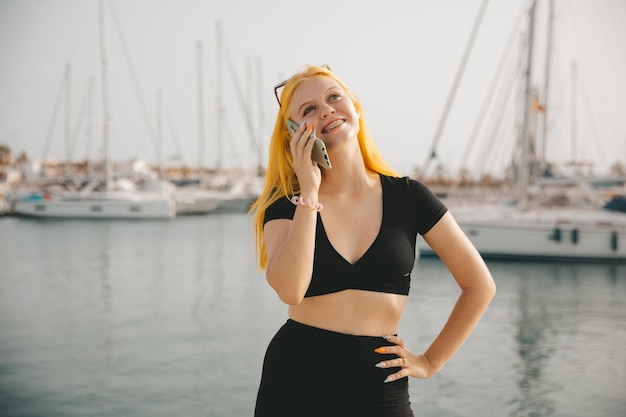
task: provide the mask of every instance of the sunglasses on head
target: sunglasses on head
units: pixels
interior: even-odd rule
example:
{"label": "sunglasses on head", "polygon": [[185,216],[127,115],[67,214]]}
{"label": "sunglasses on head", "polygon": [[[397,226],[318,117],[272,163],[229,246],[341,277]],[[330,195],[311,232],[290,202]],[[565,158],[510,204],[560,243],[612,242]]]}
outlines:
{"label": "sunglasses on head", "polygon": [[[274,91],[276,99],[279,105],[279,107],[283,107],[282,106],[279,96],[279,89],[280,89],[285,86],[289,79],[287,79],[278,84],[274,86]],[[329,71],[333,71],[332,70],[329,65],[321,65],[321,67],[325,68]]]}

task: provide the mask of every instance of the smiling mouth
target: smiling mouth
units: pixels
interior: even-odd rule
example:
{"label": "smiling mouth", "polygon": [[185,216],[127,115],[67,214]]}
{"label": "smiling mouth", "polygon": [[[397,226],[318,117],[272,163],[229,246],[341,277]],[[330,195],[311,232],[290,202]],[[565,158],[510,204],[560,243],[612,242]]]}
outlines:
{"label": "smiling mouth", "polygon": [[333,122],[327,126],[322,130],[322,133],[326,133],[335,128],[343,124],[344,122],[344,120],[340,119]]}

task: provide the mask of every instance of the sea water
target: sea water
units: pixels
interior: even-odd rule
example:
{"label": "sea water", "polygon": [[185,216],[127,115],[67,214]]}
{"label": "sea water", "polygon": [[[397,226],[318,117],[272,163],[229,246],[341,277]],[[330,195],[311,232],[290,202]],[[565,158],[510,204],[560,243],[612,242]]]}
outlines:
{"label": "sea water", "polygon": [[[286,308],[267,285],[256,266],[251,218],[240,213],[181,217],[166,221],[117,221],[41,220],[10,217],[0,218],[0,416],[46,416],[236,417],[252,415],[264,351],[275,331],[286,320]],[[428,380],[410,379],[411,399],[416,416],[514,416],[611,417],[626,415],[626,264],[506,262],[488,262],[498,287],[496,298],[471,336],[441,372]],[[408,347],[415,352],[424,351],[442,327],[460,291],[439,259],[425,258],[417,261],[407,308],[399,330]]]}

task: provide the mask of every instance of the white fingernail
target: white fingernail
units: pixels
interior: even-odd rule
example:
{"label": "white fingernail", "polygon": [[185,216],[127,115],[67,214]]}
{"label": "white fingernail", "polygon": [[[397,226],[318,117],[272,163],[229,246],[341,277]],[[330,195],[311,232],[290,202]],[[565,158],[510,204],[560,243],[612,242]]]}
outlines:
{"label": "white fingernail", "polygon": [[390,335],[385,335],[383,336],[382,337],[382,338],[388,341],[391,340],[392,336]]}
{"label": "white fingernail", "polygon": [[381,368],[385,368],[386,366],[386,362],[382,361],[384,362],[380,362],[375,365],[376,367]]}
{"label": "white fingernail", "polygon": [[384,383],[388,383],[393,381],[393,377],[391,375],[387,377],[384,381]]}

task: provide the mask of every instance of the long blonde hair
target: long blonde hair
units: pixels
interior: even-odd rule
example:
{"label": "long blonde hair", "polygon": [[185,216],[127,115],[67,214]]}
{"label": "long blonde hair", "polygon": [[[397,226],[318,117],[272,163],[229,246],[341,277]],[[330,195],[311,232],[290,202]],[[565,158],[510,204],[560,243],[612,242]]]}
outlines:
{"label": "long blonde hair", "polygon": [[266,209],[281,197],[290,197],[299,192],[299,185],[293,166],[292,156],[288,147],[289,133],[286,123],[288,117],[287,110],[293,93],[302,82],[310,78],[325,76],[331,78],[338,83],[352,101],[359,115],[359,132],[357,136],[365,166],[372,171],[391,176],[398,176],[397,172],[392,169],[384,160],[376,147],[366,124],[361,105],[348,87],[327,66],[306,66],[302,71],[292,76],[286,83],[282,91],[280,101],[281,105],[278,112],[275,125],[270,142],[268,164],[263,191],[251,207],[250,212],[254,212],[254,224],[256,235],[256,247],[257,259],[262,270],[266,268],[267,258],[264,241],[263,222]]}

